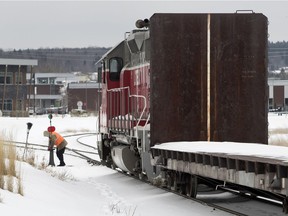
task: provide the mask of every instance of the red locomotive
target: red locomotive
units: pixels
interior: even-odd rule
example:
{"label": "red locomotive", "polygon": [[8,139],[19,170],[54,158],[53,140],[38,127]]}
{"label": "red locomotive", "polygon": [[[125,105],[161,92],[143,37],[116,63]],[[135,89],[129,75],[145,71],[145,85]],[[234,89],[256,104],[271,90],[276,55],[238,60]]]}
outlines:
{"label": "red locomotive", "polygon": [[115,165],[128,172],[133,172],[141,170],[140,152],[143,146],[143,128],[148,131],[150,120],[150,50],[149,48],[150,40],[148,27],[149,23],[147,19],[141,23],[145,29],[134,30],[127,38],[107,53],[102,59],[102,104],[100,110],[100,122],[99,126],[102,136],[102,140],[98,147],[101,159],[108,165]]}
{"label": "red locomotive", "polygon": [[[102,100],[99,117],[101,139],[98,143],[98,151],[102,162],[108,166],[117,167],[127,172],[144,177],[151,181],[161,172],[166,172],[161,176],[171,183],[182,184],[186,182],[186,188],[192,188],[195,182],[186,178],[188,171],[171,168],[163,165],[171,159],[177,162],[188,160],[185,154],[179,158],[171,151],[157,151],[157,158],[163,160],[159,164],[153,160],[154,155],[153,146],[167,142],[190,141],[223,141],[267,144],[268,140],[267,115],[267,19],[264,15],[255,13],[235,13],[231,14],[155,14],[148,20],[140,20],[136,22],[137,29],[132,31],[125,39],[103,56],[101,60]],[[206,163],[205,158],[197,163]],[[198,173],[188,173],[193,176]]]}

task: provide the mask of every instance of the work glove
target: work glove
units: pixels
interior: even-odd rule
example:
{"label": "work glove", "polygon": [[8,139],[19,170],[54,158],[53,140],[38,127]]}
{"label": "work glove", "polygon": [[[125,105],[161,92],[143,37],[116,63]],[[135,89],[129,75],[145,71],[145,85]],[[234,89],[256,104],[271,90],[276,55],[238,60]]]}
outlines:
{"label": "work glove", "polygon": [[50,144],[48,147],[48,151],[54,150],[53,147],[54,146]]}

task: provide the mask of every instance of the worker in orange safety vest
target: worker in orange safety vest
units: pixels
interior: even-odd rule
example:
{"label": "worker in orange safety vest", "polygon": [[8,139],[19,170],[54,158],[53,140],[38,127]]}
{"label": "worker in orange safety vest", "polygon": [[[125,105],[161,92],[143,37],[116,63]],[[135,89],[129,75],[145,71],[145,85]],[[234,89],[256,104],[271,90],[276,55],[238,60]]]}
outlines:
{"label": "worker in orange safety vest", "polygon": [[48,131],[44,131],[44,136],[49,137],[50,145],[48,146],[48,150],[51,150],[55,144],[56,148],[56,154],[60,162],[61,163],[57,166],[64,166],[66,165],[64,161],[64,155],[63,157],[67,144],[68,144],[66,140],[58,133],[54,131],[54,132],[49,133]]}

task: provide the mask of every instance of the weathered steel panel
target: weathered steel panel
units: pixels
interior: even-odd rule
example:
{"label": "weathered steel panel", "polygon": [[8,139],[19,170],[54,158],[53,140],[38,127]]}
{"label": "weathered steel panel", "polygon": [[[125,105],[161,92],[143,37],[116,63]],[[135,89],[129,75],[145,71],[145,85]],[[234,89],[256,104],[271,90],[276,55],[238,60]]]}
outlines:
{"label": "weathered steel panel", "polygon": [[[205,108],[206,104],[203,95],[206,95],[205,83],[206,77],[205,73],[206,69],[206,15],[188,14],[154,14],[150,20],[151,59],[151,108],[151,145],[169,141],[194,140],[206,140],[205,134],[206,114]],[[201,130],[203,137],[201,138]]]}
{"label": "weathered steel panel", "polygon": [[218,141],[230,141],[243,142],[268,143],[267,105],[268,103],[267,80],[267,18],[261,14],[216,14],[211,16],[211,113],[211,140]]}
{"label": "weathered steel panel", "polygon": [[155,14],[150,18],[151,63],[151,145],[165,142],[178,141],[196,141],[200,140],[268,143],[267,110],[268,93],[267,88],[267,19],[264,15],[252,13],[250,14]]}

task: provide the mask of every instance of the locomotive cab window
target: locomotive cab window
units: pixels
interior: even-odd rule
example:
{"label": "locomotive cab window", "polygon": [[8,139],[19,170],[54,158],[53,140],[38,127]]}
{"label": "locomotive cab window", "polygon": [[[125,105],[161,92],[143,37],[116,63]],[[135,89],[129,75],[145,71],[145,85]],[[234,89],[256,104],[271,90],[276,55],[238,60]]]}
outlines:
{"label": "locomotive cab window", "polygon": [[111,58],[109,61],[109,76],[110,80],[114,81],[118,81],[120,77],[120,73],[123,66],[123,62],[122,58],[116,57],[115,58]]}

